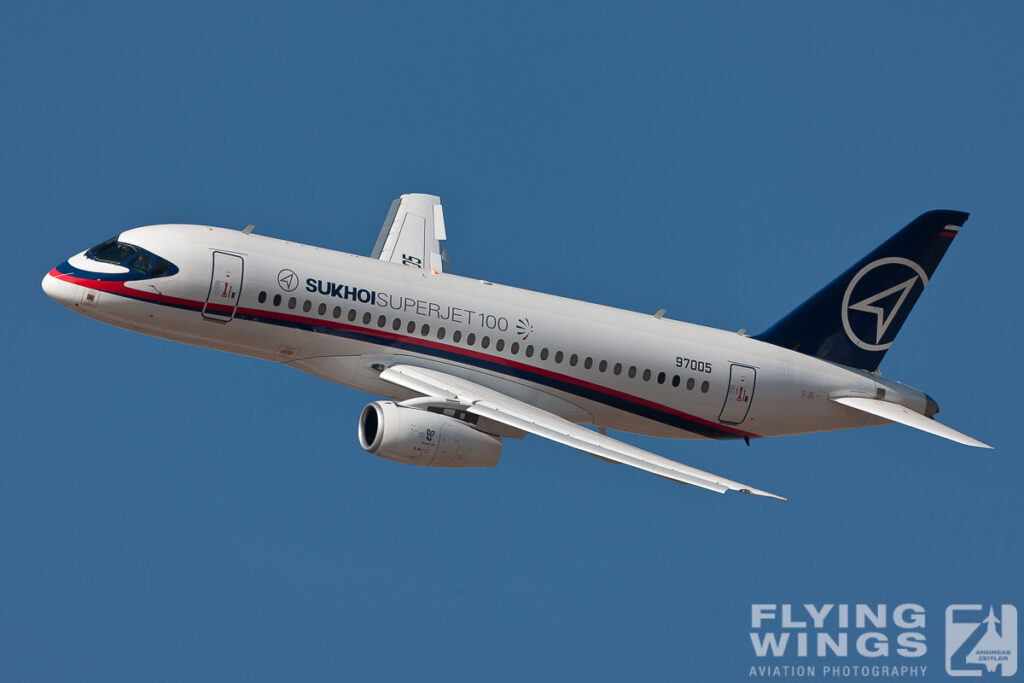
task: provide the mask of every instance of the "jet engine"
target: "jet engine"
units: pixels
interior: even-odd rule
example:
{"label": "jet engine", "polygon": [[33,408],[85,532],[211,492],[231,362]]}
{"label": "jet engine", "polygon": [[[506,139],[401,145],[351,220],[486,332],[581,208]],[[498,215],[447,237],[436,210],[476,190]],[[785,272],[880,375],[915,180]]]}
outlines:
{"label": "jet engine", "polygon": [[415,465],[452,468],[491,467],[497,464],[502,448],[501,438],[476,430],[466,422],[442,414],[401,406],[389,401],[378,401],[368,404],[363,410],[358,423],[359,444],[370,453],[389,460]]}

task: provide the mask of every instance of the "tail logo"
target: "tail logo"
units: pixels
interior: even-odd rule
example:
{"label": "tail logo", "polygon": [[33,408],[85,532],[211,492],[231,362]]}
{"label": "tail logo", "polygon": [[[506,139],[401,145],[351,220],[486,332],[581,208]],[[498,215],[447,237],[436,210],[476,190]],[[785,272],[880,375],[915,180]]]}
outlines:
{"label": "tail logo", "polygon": [[[927,285],[928,277],[920,265],[908,259],[899,257],[887,257],[872,262],[864,266],[851,280],[845,291],[842,306],[842,319],[844,330],[851,341],[860,348],[869,351],[883,351],[891,347],[895,334],[886,336],[890,326],[919,282],[922,289]],[[874,343],[866,341],[854,331],[851,321],[851,311],[854,312],[854,320],[859,322],[858,328],[864,332],[873,331]],[[866,315],[875,315],[873,330],[862,318]],[[880,269],[885,271],[864,280],[870,273]],[[897,283],[878,291],[893,281]],[[864,284],[858,290],[863,279]],[[856,303],[850,303],[855,297]]]}

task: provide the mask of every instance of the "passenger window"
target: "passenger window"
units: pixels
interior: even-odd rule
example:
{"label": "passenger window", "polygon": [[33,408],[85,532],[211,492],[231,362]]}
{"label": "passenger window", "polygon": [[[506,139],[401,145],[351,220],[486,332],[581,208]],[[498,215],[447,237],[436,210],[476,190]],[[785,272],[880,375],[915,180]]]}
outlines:
{"label": "passenger window", "polygon": [[664,372],[659,372],[657,379],[658,384],[664,384],[664,383],[666,379],[666,373]]}
{"label": "passenger window", "polygon": [[[428,324],[424,324],[421,328],[421,336],[425,336],[429,335],[430,331],[430,327]],[[441,336],[443,337],[443,332],[442,330]]]}
{"label": "passenger window", "polygon": [[297,299],[294,297],[290,297],[288,303],[288,308],[291,309],[295,309],[297,303]]}
{"label": "passenger window", "polygon": [[311,310],[312,306],[311,302],[309,300],[305,300],[303,304],[303,311],[308,313]]}
{"label": "passenger window", "polygon": [[412,334],[414,333],[416,328],[416,323],[413,321],[408,322],[407,331],[408,334]]}
{"label": "passenger window", "polygon": [[504,340],[502,339],[498,339],[495,344],[495,349],[499,352],[503,351],[505,344]]}
{"label": "passenger window", "polygon": [[384,328],[387,320],[385,315],[380,315],[378,318],[377,322],[377,326],[380,328]]}
{"label": "passenger window", "polygon": [[333,317],[338,320],[341,316],[342,310],[339,306],[335,306],[333,310]]}
{"label": "passenger window", "polygon": [[559,364],[563,361],[564,357],[564,353],[560,350],[556,352],[555,357],[555,362]]}
{"label": "passenger window", "polygon": [[398,331],[401,327],[401,322],[399,318],[395,318],[392,324],[392,327],[394,331]]}
{"label": "passenger window", "polygon": [[466,341],[467,345],[471,346],[475,344],[476,338],[475,334],[473,333],[468,333]]}
{"label": "passenger window", "polygon": [[357,311],[354,309],[350,309],[348,314],[347,317],[350,322],[354,322],[356,319],[357,315]]}
{"label": "passenger window", "polygon": [[575,367],[578,363],[579,358],[577,354],[572,354],[569,359],[569,365]]}
{"label": "passenger window", "polygon": [[260,291],[258,295],[258,302],[262,304],[266,302],[267,296],[266,292],[264,291]]}
{"label": "passenger window", "polygon": [[591,369],[593,364],[593,361],[591,357],[586,357],[584,361],[584,365],[585,369]]}
{"label": "passenger window", "polygon": [[444,327],[440,327],[437,331],[437,336],[439,340],[445,339],[446,331]]}
{"label": "passenger window", "polygon": [[637,368],[634,366],[630,366],[628,373],[629,378],[635,378],[637,373]]}
{"label": "passenger window", "polygon": [[326,303],[320,303],[318,307],[318,313],[321,317],[325,315],[327,311],[327,307]]}
{"label": "passenger window", "polygon": [[599,364],[599,371],[603,373],[607,370],[607,368],[608,364],[606,360],[601,360]]}
{"label": "passenger window", "polygon": [[280,306],[282,299],[281,295],[276,293],[273,299],[273,305],[276,307]]}
{"label": "passenger window", "polygon": [[708,381],[703,381],[701,387],[701,392],[703,393],[707,393],[710,387],[710,385]]}
{"label": "passenger window", "polygon": [[622,370],[622,364],[617,362],[614,366],[613,371],[614,375],[620,375]]}
{"label": "passenger window", "polygon": [[644,381],[649,381],[652,375],[651,370],[649,369],[645,369],[642,376]]}
{"label": "passenger window", "polygon": [[453,333],[452,338],[453,342],[457,343],[461,340],[462,334],[460,330],[455,330]]}
{"label": "passenger window", "polygon": [[490,341],[488,336],[484,336],[481,340],[481,347],[485,349],[489,347]]}
{"label": "passenger window", "polygon": [[531,345],[527,345],[525,352],[526,357],[532,357],[534,352],[534,347]]}
{"label": "passenger window", "polygon": [[692,377],[687,379],[686,386],[687,390],[693,390],[695,385],[695,381]]}
{"label": "passenger window", "polygon": [[372,314],[368,312],[365,312],[362,318],[363,324],[365,325],[369,325],[372,319]]}
{"label": "passenger window", "polygon": [[512,355],[517,355],[519,351],[521,345],[517,342],[513,342],[510,348],[510,351]]}
{"label": "passenger window", "polygon": [[547,348],[546,347],[541,349],[539,356],[541,360],[545,360],[548,358],[549,352]]}
{"label": "passenger window", "polygon": [[672,379],[672,386],[677,388],[680,384],[680,376],[678,375],[674,375]]}

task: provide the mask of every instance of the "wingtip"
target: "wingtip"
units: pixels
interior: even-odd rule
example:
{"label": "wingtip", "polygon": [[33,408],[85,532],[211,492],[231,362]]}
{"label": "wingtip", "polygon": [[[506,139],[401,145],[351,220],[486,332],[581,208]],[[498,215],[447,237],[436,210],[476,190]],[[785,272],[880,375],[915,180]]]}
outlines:
{"label": "wingtip", "polygon": [[788,498],[783,497],[772,493],[756,489],[746,488],[742,488],[737,491],[745,494],[761,496],[785,502],[788,502]]}

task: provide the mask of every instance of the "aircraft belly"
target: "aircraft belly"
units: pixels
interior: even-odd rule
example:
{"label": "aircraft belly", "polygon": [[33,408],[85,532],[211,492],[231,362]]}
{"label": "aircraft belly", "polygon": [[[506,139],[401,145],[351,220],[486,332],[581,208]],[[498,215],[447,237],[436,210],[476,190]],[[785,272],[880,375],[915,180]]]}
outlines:
{"label": "aircraft belly", "polygon": [[[627,412],[599,405],[593,405],[594,411],[600,416],[595,418],[594,424],[607,429],[640,435],[663,438],[682,439],[708,439],[708,437],[659,422],[631,414]],[[587,401],[585,405],[589,406],[592,403]]]}

